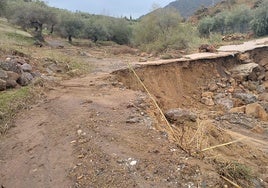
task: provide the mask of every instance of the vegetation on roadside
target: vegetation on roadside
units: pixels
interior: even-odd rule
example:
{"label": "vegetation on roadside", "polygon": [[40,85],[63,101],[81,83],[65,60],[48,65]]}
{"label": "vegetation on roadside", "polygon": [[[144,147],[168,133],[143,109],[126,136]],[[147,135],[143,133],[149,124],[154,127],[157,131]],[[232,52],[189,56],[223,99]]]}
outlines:
{"label": "vegetation on roadside", "polygon": [[229,10],[221,11],[217,14],[212,17],[208,16],[204,17],[198,24],[198,30],[201,36],[209,37],[211,33],[219,33],[223,35],[233,33],[248,33],[253,31],[256,36],[263,36],[268,34],[268,0],[263,0],[262,3],[258,4],[256,8],[252,9],[245,5],[235,5]]}
{"label": "vegetation on roadside", "polygon": [[5,92],[1,92],[0,99],[0,135],[5,133],[10,127],[12,124],[11,122],[12,120],[19,110],[27,108],[33,99],[34,98],[34,94],[30,86],[26,87],[23,87],[19,89],[6,91]]}
{"label": "vegetation on roadside", "polygon": [[177,50],[185,50],[198,47],[201,43],[211,43],[217,45],[220,40],[220,35],[239,32],[242,33],[253,31],[256,36],[262,36],[267,34],[268,18],[267,19],[268,1],[263,0],[252,9],[244,5],[237,6],[233,0],[227,3],[234,4],[233,8],[218,11],[213,17],[209,16],[203,18],[200,22],[197,27],[181,18],[179,11],[174,8],[170,8],[158,9],[147,15],[137,20],[131,18],[115,18],[107,16],[95,15],[78,11],[74,13],[69,11],[48,6],[45,1],[35,0],[0,0],[1,10],[1,15],[7,18],[9,22],[13,23],[18,25],[26,31],[30,32],[40,41],[44,41],[44,35],[52,34],[66,38],[71,44],[74,38],[86,39],[96,43],[103,41],[112,41],[120,44],[124,44],[134,46],[148,52],[165,52],[170,49]]}

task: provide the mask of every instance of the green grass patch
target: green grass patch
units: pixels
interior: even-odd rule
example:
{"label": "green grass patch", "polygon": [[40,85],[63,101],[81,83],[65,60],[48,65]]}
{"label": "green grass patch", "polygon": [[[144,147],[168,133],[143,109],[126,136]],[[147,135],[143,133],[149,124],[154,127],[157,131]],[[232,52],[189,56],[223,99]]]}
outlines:
{"label": "green grass patch", "polygon": [[30,86],[26,87],[23,87],[19,89],[13,90],[9,90],[1,92],[0,93],[0,134],[4,134],[10,128],[12,123],[11,121],[19,110],[23,109],[28,107],[30,101],[33,101],[34,95],[32,91]]}
{"label": "green grass patch", "polygon": [[23,35],[17,32],[9,32],[11,33],[6,33],[6,35],[8,38],[8,40],[15,41],[19,43],[20,44],[28,45],[32,45],[34,42],[34,38],[32,37],[28,37],[30,36]]}

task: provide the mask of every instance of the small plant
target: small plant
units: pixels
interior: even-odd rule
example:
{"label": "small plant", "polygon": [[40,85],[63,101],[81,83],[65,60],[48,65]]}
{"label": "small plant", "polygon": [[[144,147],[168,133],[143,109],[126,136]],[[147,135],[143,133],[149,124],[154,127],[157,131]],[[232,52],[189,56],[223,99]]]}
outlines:
{"label": "small plant", "polygon": [[168,54],[165,54],[161,56],[161,59],[172,59],[173,58],[172,55]]}
{"label": "small plant", "polygon": [[232,180],[233,181],[238,183],[242,185],[243,184],[250,184],[253,178],[254,178],[253,173],[250,167],[240,163],[236,162],[231,162],[227,163],[223,163],[219,165],[219,174]]}

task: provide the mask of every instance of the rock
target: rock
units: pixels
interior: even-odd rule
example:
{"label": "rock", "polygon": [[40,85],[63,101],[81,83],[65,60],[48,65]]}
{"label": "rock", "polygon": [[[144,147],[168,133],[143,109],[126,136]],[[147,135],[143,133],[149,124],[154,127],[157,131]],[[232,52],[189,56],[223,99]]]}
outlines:
{"label": "rock", "polygon": [[249,81],[247,87],[245,87],[251,91],[253,91],[257,90],[257,88],[259,84],[258,82]]}
{"label": "rock", "polygon": [[232,86],[228,88],[227,91],[229,93],[233,93],[235,90],[236,89]]}
{"label": "rock", "polygon": [[53,64],[50,64],[47,68],[54,73],[62,73],[66,71],[64,66],[61,66],[55,63],[51,63]]}
{"label": "rock", "polygon": [[19,74],[20,74],[22,70],[21,69],[19,65],[15,62],[11,61],[7,62],[0,62],[0,68],[1,68],[6,71],[10,71],[15,72]]}
{"label": "rock", "polygon": [[230,98],[224,97],[226,98],[218,98],[215,100],[216,104],[220,105],[226,109],[229,110],[234,107],[234,103]]}
{"label": "rock", "polygon": [[147,59],[145,58],[141,58],[140,57],[139,62],[147,62]]}
{"label": "rock", "polygon": [[29,83],[33,80],[33,76],[29,73],[27,72],[23,72],[20,77],[18,81],[18,82],[21,86],[25,86],[31,84]]}
{"label": "rock", "polygon": [[233,96],[235,98],[237,98],[241,100],[246,104],[248,104],[256,102],[257,100],[256,96],[252,94],[248,93],[234,93]]}
{"label": "rock", "polygon": [[233,77],[237,78],[238,76],[238,78],[242,76],[242,77],[246,77],[250,75],[249,74],[253,71],[253,69],[259,66],[258,64],[254,63],[249,63],[245,64],[239,65],[235,67],[231,70],[232,76],[233,74]]}
{"label": "rock", "polygon": [[7,72],[1,69],[0,70],[0,79],[5,80],[8,78]]}
{"label": "rock", "polygon": [[202,97],[201,99],[201,103],[202,103],[208,106],[214,106],[215,104],[212,98],[208,97]]}
{"label": "rock", "polygon": [[206,44],[202,44],[199,48],[199,49],[200,54],[202,52],[206,52],[215,53],[217,51],[215,47],[212,45]]}
{"label": "rock", "polygon": [[[237,113],[228,113],[224,115],[217,118],[215,119],[221,121],[227,121],[229,125],[230,124],[233,124],[242,126],[248,129],[252,129],[254,126],[258,125],[258,120],[252,118],[245,115],[246,114],[239,113],[241,114]],[[223,123],[225,122],[221,122]]]}
{"label": "rock", "polygon": [[197,118],[197,115],[189,110],[178,108],[176,109],[172,109],[168,110],[165,114],[166,118],[172,123],[177,123],[181,124],[185,122],[186,121],[192,122],[196,122]]}
{"label": "rock", "polygon": [[202,95],[201,101],[200,102],[208,106],[214,106],[215,104],[212,98],[214,95],[214,93],[212,92],[203,92]]}
{"label": "rock", "polygon": [[264,109],[268,114],[268,102],[262,101],[258,103],[264,108]]}
{"label": "rock", "polygon": [[234,107],[234,103],[232,99],[229,95],[227,95],[224,93],[221,93],[217,94],[214,98],[216,104],[221,106],[228,110]]}
{"label": "rock", "polygon": [[41,77],[42,76],[40,72],[36,71],[35,72],[31,72],[31,73],[34,78],[39,77]]}
{"label": "rock", "polygon": [[142,120],[141,119],[140,117],[129,116],[126,121],[126,123],[133,124],[138,123]]}
{"label": "rock", "polygon": [[21,65],[21,69],[25,72],[31,72],[32,70],[32,66],[27,63],[23,63],[25,64]]}
{"label": "rock", "polygon": [[77,130],[78,137],[79,136],[81,136],[83,132],[80,128],[79,130]]}
{"label": "rock", "polygon": [[264,81],[262,85],[266,88],[264,89],[268,89],[268,81],[265,81],[265,83]]}
{"label": "rock", "polygon": [[264,68],[260,66],[256,66],[258,67],[253,68],[252,72],[248,75],[248,80],[255,81],[260,81],[264,79],[265,77],[265,68]]}
{"label": "rock", "polygon": [[203,92],[202,95],[202,97],[211,98],[213,97],[214,93],[212,92]]}
{"label": "rock", "polygon": [[246,107],[244,106],[240,107],[238,107],[230,109],[229,112],[230,113],[240,113],[244,114],[245,112]]}
{"label": "rock", "polygon": [[8,80],[12,80],[17,81],[19,79],[20,75],[16,73],[11,71],[7,71],[8,79]]}
{"label": "rock", "polygon": [[268,93],[263,93],[261,94],[260,94],[258,98],[260,101],[264,101],[268,102]]}
{"label": "rock", "polygon": [[268,116],[266,112],[263,107],[260,104],[256,103],[251,103],[253,104],[249,104],[246,106],[245,113],[249,116],[253,117],[258,118],[264,121],[268,119]]}
{"label": "rock", "polygon": [[0,91],[6,90],[6,81],[1,79],[0,80]]}
{"label": "rock", "polygon": [[266,89],[264,85],[258,85],[256,89],[257,92],[260,93],[264,93]]}
{"label": "rock", "polygon": [[236,85],[236,80],[234,78],[230,78],[229,82],[231,85],[231,86],[235,87]]}
{"label": "rock", "polygon": [[129,163],[131,166],[134,166],[138,163],[136,162],[138,161],[134,160]]}
{"label": "rock", "polygon": [[242,53],[244,54],[239,54],[238,57],[238,59],[244,63],[248,63],[252,62],[251,57],[250,59],[250,54],[248,53]]}
{"label": "rock", "polygon": [[222,88],[226,88],[228,86],[226,84],[219,82],[218,81],[217,85]]}
{"label": "rock", "polygon": [[18,84],[17,83],[15,80],[8,79],[6,82],[6,87],[9,88],[16,88]]}
{"label": "rock", "polygon": [[217,91],[218,87],[217,84],[213,83],[215,84],[211,84],[208,86],[209,90],[209,91],[213,92]]}

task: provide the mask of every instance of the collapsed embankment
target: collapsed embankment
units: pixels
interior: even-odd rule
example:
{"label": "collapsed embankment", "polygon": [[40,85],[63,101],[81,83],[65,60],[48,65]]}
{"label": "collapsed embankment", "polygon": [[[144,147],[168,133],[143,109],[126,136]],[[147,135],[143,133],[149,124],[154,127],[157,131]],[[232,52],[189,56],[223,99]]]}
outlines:
{"label": "collapsed embankment", "polygon": [[[201,108],[207,108],[207,105],[200,103],[202,92],[206,91],[219,92],[226,92],[233,93],[232,89],[236,90],[236,87],[240,87],[243,81],[247,81],[260,82],[255,84],[260,85],[264,84],[267,79],[268,81],[268,73],[267,75],[268,67],[265,67],[268,62],[267,51],[268,47],[263,47],[241,54],[237,52],[217,56],[196,58],[194,59],[180,59],[176,61],[161,63],[149,62],[145,64],[139,64],[134,67],[135,71],[148,89],[156,98],[161,107],[166,110],[172,108],[182,107]],[[114,73],[120,81],[130,88],[136,90],[143,90],[137,79],[129,69],[115,71]],[[253,71],[260,72],[258,69],[250,70],[256,68],[249,67],[245,70],[241,66],[241,72],[237,72],[232,75],[234,69],[240,65],[245,65],[253,62],[260,65],[261,71],[261,79],[254,79],[252,80],[248,77]],[[238,79],[239,74],[245,78]],[[249,72],[242,73],[244,70]],[[236,83],[232,80],[235,79]]]}
{"label": "collapsed embankment", "polygon": [[[266,45],[241,52],[220,52],[217,54],[199,54],[191,55],[185,58],[176,60],[141,63],[136,64],[133,69],[151,94],[155,99],[173,128],[173,132],[166,131],[170,134],[176,134],[178,144],[183,150],[187,151],[191,154],[198,153],[197,157],[203,159],[207,162],[215,165],[215,168],[219,175],[245,187],[264,187],[268,185],[268,160],[267,155],[268,149],[267,145],[268,131],[268,49]],[[113,72],[117,79],[130,89],[144,91],[144,89],[131,69],[124,69]],[[165,124],[161,117],[156,117],[157,124],[157,128],[161,130],[165,130],[161,125]],[[150,113],[154,116],[160,116],[156,109],[152,108]]]}

